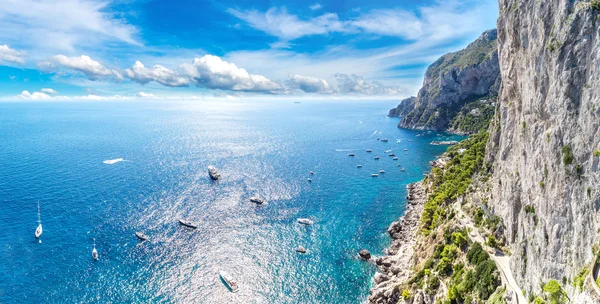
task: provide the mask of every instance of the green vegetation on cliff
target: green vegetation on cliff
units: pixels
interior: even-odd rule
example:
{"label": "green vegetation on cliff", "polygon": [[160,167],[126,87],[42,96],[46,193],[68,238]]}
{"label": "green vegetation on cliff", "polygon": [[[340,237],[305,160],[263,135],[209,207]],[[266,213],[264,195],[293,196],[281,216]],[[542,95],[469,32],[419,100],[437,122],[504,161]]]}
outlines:
{"label": "green vegetation on cliff", "polygon": [[473,134],[487,130],[490,122],[495,112],[495,103],[498,97],[491,97],[481,98],[465,105],[462,108],[449,124],[449,131],[464,134]]}

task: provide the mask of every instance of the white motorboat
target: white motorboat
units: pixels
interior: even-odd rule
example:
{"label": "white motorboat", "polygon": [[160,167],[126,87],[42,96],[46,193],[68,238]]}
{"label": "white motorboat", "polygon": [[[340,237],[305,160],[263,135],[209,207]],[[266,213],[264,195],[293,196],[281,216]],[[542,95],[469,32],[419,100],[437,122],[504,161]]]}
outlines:
{"label": "white motorboat", "polygon": [[143,233],[141,232],[136,232],[135,234],[137,238],[143,241],[145,241],[149,240],[149,237]]}
{"label": "white motorboat", "polygon": [[373,177],[377,177],[380,175],[376,174],[372,174],[371,176]]}
{"label": "white motorboat", "polygon": [[309,172],[310,175],[314,175],[314,172],[312,171]]}
{"label": "white motorboat", "polygon": [[311,178],[307,178],[308,183],[309,182],[312,182],[312,179]]}
{"label": "white motorboat", "polygon": [[255,196],[250,198],[250,202],[255,203],[259,205],[261,205],[265,202],[264,199],[263,199],[259,197]]}
{"label": "white motorboat", "polygon": [[212,180],[218,180],[220,177],[220,175],[217,169],[213,166],[208,166],[208,171],[209,175]]}
{"label": "white motorboat", "polygon": [[311,220],[307,218],[298,218],[297,221],[298,223],[306,225],[312,225],[314,222]]}
{"label": "white motorboat", "polygon": [[370,152],[368,153],[372,152],[372,149],[367,149],[366,152]]}
{"label": "white motorboat", "polygon": [[181,225],[194,229],[196,229],[198,226],[192,222],[188,220],[182,219],[180,219],[178,220]]}
{"label": "white motorboat", "polygon": [[380,174],[384,174],[386,172],[384,170],[380,170],[379,172]]}
{"label": "white motorboat", "polygon": [[40,208],[39,201],[38,203],[38,225],[35,232],[35,237],[38,238],[40,237],[43,231],[41,220]]}
{"label": "white motorboat", "polygon": [[297,252],[302,253],[306,253],[307,251],[304,247],[300,246],[299,245],[296,249]]}
{"label": "white motorboat", "polygon": [[98,260],[98,253],[95,246],[95,240],[94,238],[94,243],[92,253],[92,259],[94,260]]}
{"label": "white motorboat", "polygon": [[398,160],[399,158],[398,157],[394,157],[393,160]]}
{"label": "white motorboat", "polygon": [[239,287],[236,281],[232,279],[232,278],[229,274],[224,271],[221,271],[219,274],[220,277],[225,286],[232,292],[237,292],[239,288]]}
{"label": "white motorboat", "polygon": [[358,164],[360,165],[357,165],[357,168],[362,168],[362,165]]}

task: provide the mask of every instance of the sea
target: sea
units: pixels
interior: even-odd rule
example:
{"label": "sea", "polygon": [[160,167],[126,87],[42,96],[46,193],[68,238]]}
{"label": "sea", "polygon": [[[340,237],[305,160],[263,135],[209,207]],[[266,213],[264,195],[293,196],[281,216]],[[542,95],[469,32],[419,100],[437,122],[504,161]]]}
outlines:
{"label": "sea", "polygon": [[[406,184],[420,180],[431,167],[427,163],[443,153],[447,147],[430,145],[432,140],[455,140],[461,137],[442,133],[398,129],[399,118],[386,117],[388,109],[398,105],[396,100],[199,100],[195,101],[31,102],[0,102],[0,303],[361,303],[367,299],[376,267],[359,259],[356,253],[362,248],[381,256],[391,241],[386,231],[391,222],[398,219],[405,210]],[[237,293],[230,292],[219,277],[221,270],[227,272],[240,285]],[[213,182],[206,173],[209,165],[217,166],[222,178]],[[33,236],[38,223],[38,203],[44,232],[38,240]],[[197,229],[182,227],[177,219],[187,219],[199,225]],[[260,206],[248,201],[253,196],[262,196],[267,202]],[[314,220],[312,227],[297,224],[298,217]],[[96,262],[90,257],[94,243],[100,257]],[[141,242],[134,234],[140,231],[151,239]],[[303,246],[308,253],[296,253],[297,246]],[[378,177],[370,176],[384,170]]]}

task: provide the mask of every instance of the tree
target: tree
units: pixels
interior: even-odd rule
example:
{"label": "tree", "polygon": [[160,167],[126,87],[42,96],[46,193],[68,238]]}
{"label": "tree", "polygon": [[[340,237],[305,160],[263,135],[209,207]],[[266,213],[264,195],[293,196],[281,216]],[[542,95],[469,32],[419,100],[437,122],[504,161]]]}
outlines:
{"label": "tree", "polygon": [[564,290],[562,288],[559,282],[553,279],[551,279],[544,285],[543,290],[544,292],[548,294],[548,297],[550,301],[550,304],[560,304],[565,303],[566,298],[566,294]]}

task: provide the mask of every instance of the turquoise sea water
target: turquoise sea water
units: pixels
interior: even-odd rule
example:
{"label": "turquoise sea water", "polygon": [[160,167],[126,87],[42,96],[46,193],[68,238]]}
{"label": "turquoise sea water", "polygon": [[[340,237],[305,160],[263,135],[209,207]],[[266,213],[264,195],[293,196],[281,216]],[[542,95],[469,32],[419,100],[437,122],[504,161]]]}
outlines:
{"label": "turquoise sea water", "polygon": [[[441,134],[397,129],[398,118],[386,118],[387,109],[396,105],[396,101],[304,101],[299,104],[287,101],[213,101],[191,103],[156,102],[102,103],[0,103],[0,303],[157,302],[176,303],[359,303],[367,297],[375,267],[357,259],[356,254],[361,247],[379,255],[389,243],[386,228],[404,212],[405,184],[419,180],[429,168],[428,163],[447,148],[429,145],[429,141],[454,138]],[[217,277],[221,269],[237,279],[241,290],[231,294]],[[34,237],[39,201],[44,229],[40,244]],[[223,178],[214,183],[207,176],[207,165],[217,165]],[[177,218],[187,218],[199,223],[196,230],[185,229],[177,223]],[[263,195],[269,202],[262,207],[247,201],[254,194]],[[316,223],[306,228],[296,223],[297,217],[309,217]],[[152,241],[140,243],[133,234],[143,230]],[[100,258],[96,263],[90,258],[94,237]],[[308,249],[307,255],[298,254],[293,249],[300,245]],[[392,150],[400,159],[394,162],[383,150]],[[108,166],[103,161],[117,158],[125,160]],[[376,178],[370,176],[382,169],[387,172]],[[310,170],[315,172],[312,183],[307,182]],[[377,140],[387,136],[388,144]]]}

